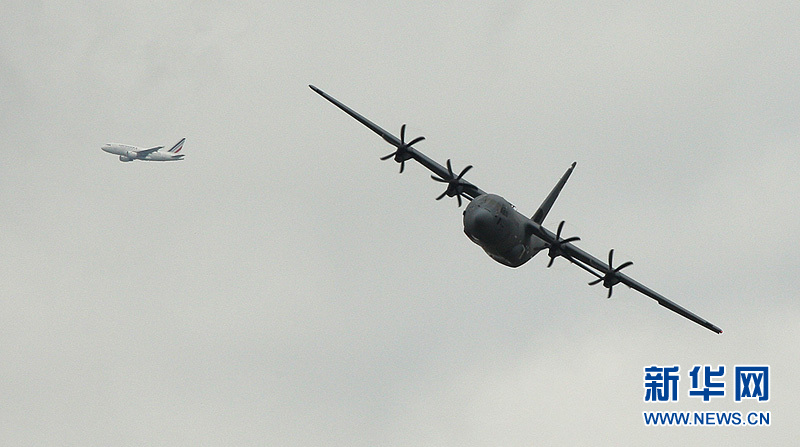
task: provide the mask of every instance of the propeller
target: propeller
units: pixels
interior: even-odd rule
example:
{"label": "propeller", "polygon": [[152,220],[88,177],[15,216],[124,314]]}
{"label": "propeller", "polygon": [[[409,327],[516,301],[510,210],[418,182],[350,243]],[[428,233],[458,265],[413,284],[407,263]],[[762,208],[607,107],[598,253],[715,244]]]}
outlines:
{"label": "propeller", "polygon": [[563,254],[561,248],[564,244],[577,241],[581,240],[578,236],[564,239],[561,239],[561,234],[565,221],[562,220],[558,226],[555,241],[549,244],[549,249],[548,256],[551,258],[546,268],[550,268],[553,264],[556,257]]}
{"label": "propeller", "polygon": [[426,139],[424,136],[420,136],[407,143],[405,141],[405,135],[406,123],[401,126],[400,138],[401,144],[395,147],[398,149],[394,152],[379,159],[386,161],[390,158],[394,157],[394,160],[400,163],[400,173],[402,173],[404,169],[404,162],[409,159],[412,158],[408,150],[415,144]]}
{"label": "propeller", "polygon": [[469,165],[461,171],[457,177],[453,172],[450,159],[448,159],[446,164],[448,170],[448,174],[447,178],[438,177],[438,176],[431,175],[432,179],[438,182],[447,183],[447,189],[435,199],[440,200],[445,196],[457,198],[459,208],[462,204],[461,197],[464,191],[464,185],[461,181],[462,177],[474,166]]}
{"label": "propeller", "polygon": [[613,248],[609,252],[608,262],[609,270],[605,275],[596,280],[589,283],[590,286],[602,282],[604,287],[609,288],[608,297],[606,298],[611,298],[614,285],[620,282],[618,275],[617,275],[619,271],[633,264],[630,260],[615,268],[613,266]]}

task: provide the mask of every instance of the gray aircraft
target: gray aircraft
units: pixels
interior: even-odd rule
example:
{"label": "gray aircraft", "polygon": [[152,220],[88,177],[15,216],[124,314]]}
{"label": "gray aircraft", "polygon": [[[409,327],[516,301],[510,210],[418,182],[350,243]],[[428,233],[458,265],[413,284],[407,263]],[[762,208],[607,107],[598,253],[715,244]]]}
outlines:
{"label": "gray aircraft", "polygon": [[611,298],[614,285],[621,283],[655,300],[662,306],[718,334],[723,333],[720,328],[624,274],[621,270],[631,265],[630,261],[614,266],[612,248],[608,254],[608,264],[576,247],[573,243],[579,241],[578,237],[561,238],[564,221],[560,222],[555,233],[541,225],[575,167],[575,162],[570,166],[531,218],[526,217],[516,210],[514,206],[500,196],[487,193],[463,178],[473,166],[468,166],[456,175],[448,158],[446,168],[415,149],[413,145],[423,140],[422,135],[410,141],[405,140],[405,123],[401,127],[399,139],[318,88],[310,84],[311,89],[372,130],[397,149],[380,160],[393,158],[399,165],[402,174],[406,160],[415,160],[431,171],[433,180],[446,184],[446,189],[436,200],[446,196],[457,198],[459,208],[462,203],[462,197],[470,201],[463,213],[464,233],[494,260],[504,265],[515,268],[525,263],[540,251],[546,250],[550,259],[549,268],[557,257],[562,257],[593,275],[596,279],[588,285],[601,284],[608,289],[607,297]]}

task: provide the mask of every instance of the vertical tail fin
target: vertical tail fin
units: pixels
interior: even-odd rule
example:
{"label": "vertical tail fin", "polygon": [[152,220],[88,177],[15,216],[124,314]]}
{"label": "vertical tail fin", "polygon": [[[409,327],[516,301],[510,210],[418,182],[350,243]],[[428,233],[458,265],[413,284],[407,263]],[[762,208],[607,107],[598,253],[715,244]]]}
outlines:
{"label": "vertical tail fin", "polygon": [[562,189],[576,165],[574,161],[568,169],[531,218],[535,223],[541,224],[551,208]]}
{"label": "vertical tail fin", "polygon": [[179,153],[182,148],[186,139],[187,138],[182,138],[178,143],[171,148],[168,152],[173,153]]}

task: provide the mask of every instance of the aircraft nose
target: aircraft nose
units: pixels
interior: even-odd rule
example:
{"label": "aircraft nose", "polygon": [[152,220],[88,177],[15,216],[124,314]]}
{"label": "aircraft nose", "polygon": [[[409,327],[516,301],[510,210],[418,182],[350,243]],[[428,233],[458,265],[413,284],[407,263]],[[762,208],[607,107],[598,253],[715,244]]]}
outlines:
{"label": "aircraft nose", "polygon": [[464,215],[464,231],[470,236],[484,243],[492,243],[496,239],[497,233],[495,226],[496,217],[486,209],[478,208]]}

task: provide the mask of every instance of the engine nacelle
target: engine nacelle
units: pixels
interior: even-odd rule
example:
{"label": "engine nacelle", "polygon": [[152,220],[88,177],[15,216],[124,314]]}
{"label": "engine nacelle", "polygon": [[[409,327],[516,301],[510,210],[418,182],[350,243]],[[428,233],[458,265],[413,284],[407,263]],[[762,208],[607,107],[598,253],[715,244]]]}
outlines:
{"label": "engine nacelle", "polygon": [[126,155],[120,155],[119,158],[120,161],[125,162],[129,162],[133,160],[134,159]]}

